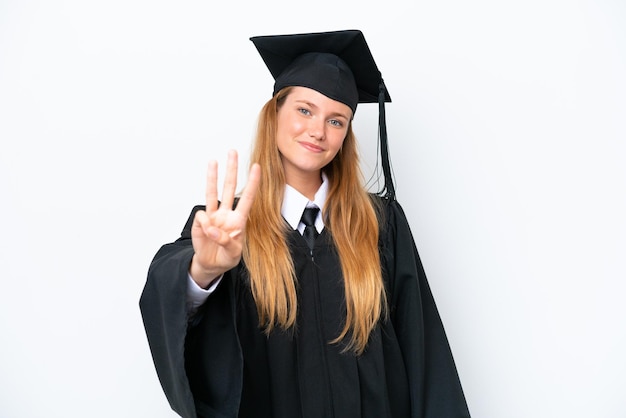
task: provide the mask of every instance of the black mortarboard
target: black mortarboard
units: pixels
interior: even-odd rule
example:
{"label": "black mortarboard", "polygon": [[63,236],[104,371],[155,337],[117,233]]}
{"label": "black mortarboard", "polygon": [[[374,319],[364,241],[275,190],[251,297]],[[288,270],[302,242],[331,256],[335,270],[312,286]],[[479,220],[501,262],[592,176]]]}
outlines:
{"label": "black mortarboard", "polygon": [[391,101],[382,78],[363,35],[360,30],[345,30],[341,31],[269,36],[259,36],[250,38],[257,49],[275,80],[273,95],[286,86],[299,86],[311,88],[331,98],[347,105],[355,112],[358,103],[379,103],[379,135],[383,172],[385,179],[385,188],[381,193],[393,200],[395,194],[389,164],[384,104]]}

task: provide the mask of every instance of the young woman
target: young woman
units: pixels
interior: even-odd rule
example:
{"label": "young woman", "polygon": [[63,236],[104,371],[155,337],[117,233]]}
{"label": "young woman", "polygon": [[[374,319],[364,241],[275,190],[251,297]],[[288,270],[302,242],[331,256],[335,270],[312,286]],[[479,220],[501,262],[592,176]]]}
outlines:
{"label": "young woman", "polygon": [[388,177],[385,196],[373,195],[365,190],[359,170],[357,143],[350,125],[359,102],[390,100],[362,35],[358,30],[322,33],[252,38],[276,79],[273,97],[261,111],[248,182],[240,197],[236,198],[237,154],[229,152],[223,195],[218,205],[216,162],[209,163],[205,207],[195,207],[179,239],[162,247],[151,264],[140,304],[153,357],[163,389],[173,409],[183,417],[245,417],[310,418],[469,417],[468,411],[449,346],[404,214],[396,200]]}

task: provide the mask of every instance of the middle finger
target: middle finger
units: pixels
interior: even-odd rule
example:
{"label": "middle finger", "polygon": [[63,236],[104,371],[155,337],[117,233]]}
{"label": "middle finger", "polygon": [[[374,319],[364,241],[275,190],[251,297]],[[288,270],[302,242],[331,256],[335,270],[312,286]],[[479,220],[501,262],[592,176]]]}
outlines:
{"label": "middle finger", "polygon": [[234,150],[230,150],[228,153],[228,158],[226,170],[222,200],[221,204],[227,209],[232,209],[235,194],[236,190],[238,165],[237,152]]}

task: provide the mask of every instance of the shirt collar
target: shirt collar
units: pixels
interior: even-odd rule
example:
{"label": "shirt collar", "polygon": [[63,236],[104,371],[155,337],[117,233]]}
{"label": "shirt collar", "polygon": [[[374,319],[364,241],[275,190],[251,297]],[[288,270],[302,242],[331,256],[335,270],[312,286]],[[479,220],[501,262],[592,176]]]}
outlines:
{"label": "shirt collar", "polygon": [[285,191],[281,209],[281,213],[284,218],[294,230],[298,228],[303,211],[306,207],[315,206],[321,209],[317,217],[315,225],[319,233],[324,228],[323,218],[321,215],[325,204],[328,191],[328,177],[322,172],[322,183],[315,195],[313,202],[289,185],[285,185]]}

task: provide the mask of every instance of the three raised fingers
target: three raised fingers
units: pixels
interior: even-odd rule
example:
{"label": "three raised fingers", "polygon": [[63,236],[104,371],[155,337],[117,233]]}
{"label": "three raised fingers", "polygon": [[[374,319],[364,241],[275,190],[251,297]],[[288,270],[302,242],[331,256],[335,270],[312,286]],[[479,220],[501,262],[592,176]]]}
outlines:
{"label": "three raised fingers", "polygon": [[[228,156],[225,181],[221,204],[225,209],[229,210],[232,208],[236,192],[238,164],[238,156],[236,150],[230,150]],[[251,168],[246,186],[243,191],[238,203],[236,210],[242,217],[247,218],[258,189],[260,181],[260,166],[255,163]],[[208,162],[206,192],[205,190],[206,208],[207,213],[214,213],[218,208],[218,185],[217,187],[218,165],[215,160]]]}

